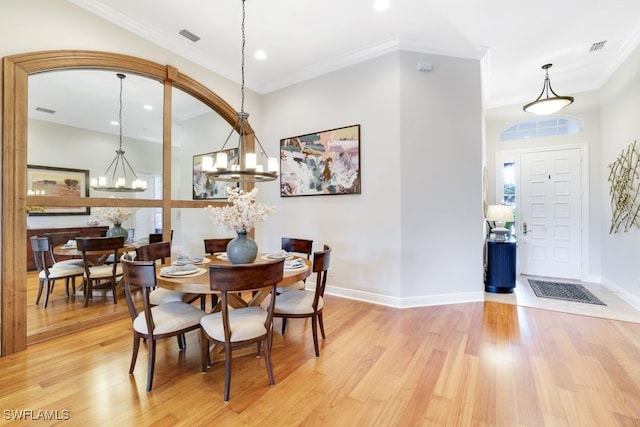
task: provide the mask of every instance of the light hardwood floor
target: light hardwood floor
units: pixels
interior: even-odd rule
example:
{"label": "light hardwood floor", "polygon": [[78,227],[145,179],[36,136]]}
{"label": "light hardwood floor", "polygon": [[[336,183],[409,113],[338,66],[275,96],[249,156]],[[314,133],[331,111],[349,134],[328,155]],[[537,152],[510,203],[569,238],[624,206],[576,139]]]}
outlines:
{"label": "light hardwood floor", "polygon": [[563,313],[489,301],[409,309],[397,309],[327,296],[325,308],[326,341],[321,343],[321,357],[315,359],[309,321],[291,319],[285,336],[275,333],[273,357],[276,385],[269,387],[263,360],[250,355],[234,359],[230,403],[222,403],[224,365],[215,363],[205,375],[201,374],[198,334],[189,333],[187,351],[180,353],[173,338],[159,343],[153,392],[145,393],[146,349],[142,348],[134,376],[127,375],[132,341],[129,318],[29,346],[26,351],[0,359],[0,407],[7,425],[19,411],[30,411],[35,417],[44,411],[62,418],[69,416],[68,425],[269,425],[412,426],[416,425],[587,426],[640,425],[640,324]]}

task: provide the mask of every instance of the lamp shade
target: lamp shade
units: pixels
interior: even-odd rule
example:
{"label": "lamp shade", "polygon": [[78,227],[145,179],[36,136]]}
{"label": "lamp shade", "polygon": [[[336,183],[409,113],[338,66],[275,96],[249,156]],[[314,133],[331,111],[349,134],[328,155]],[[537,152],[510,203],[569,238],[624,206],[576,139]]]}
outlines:
{"label": "lamp shade", "polygon": [[505,222],[513,221],[513,211],[512,207],[503,205],[489,205],[487,209],[487,220],[490,221],[500,222],[504,223]]}

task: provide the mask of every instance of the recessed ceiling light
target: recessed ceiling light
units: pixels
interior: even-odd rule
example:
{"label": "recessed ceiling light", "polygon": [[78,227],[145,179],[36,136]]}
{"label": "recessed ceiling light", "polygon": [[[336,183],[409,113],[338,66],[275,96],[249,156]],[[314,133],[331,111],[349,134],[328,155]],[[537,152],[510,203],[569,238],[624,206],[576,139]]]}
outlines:
{"label": "recessed ceiling light", "polygon": [[381,11],[384,10],[388,9],[390,6],[390,0],[375,0],[373,4],[374,9]]}
{"label": "recessed ceiling light", "polygon": [[144,108],[146,110],[153,110],[153,106],[151,105],[144,105],[143,109]]}
{"label": "recessed ceiling light", "polygon": [[255,52],[254,56],[256,59],[260,60],[264,60],[268,57],[267,56],[264,50],[260,49],[259,49]]}
{"label": "recessed ceiling light", "polygon": [[120,124],[116,121],[111,121],[110,124],[116,126]]}

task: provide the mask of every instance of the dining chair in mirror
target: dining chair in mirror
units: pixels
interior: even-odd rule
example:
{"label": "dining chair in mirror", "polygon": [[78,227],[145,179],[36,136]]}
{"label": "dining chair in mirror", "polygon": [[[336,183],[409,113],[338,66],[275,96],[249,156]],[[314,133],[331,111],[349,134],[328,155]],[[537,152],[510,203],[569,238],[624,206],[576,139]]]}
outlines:
{"label": "dining chair in mirror", "polygon": [[[206,315],[200,321],[202,335],[201,339],[202,353],[202,372],[205,373],[210,365],[210,355],[209,344],[213,343],[224,349],[225,368],[224,403],[229,401],[230,389],[232,354],[233,350],[244,347],[256,345],[258,357],[263,349],[269,384],[275,383],[271,361],[273,308],[275,303],[276,293],[276,284],[283,278],[284,258],[268,263],[235,265],[219,264],[209,264],[209,280],[211,290],[219,292],[221,301],[221,311]],[[269,302],[265,308],[259,305],[230,309],[228,303],[230,294],[267,288],[270,287]]]}
{"label": "dining chair in mirror", "polygon": [[[75,239],[77,248],[82,254],[84,270],[84,284],[83,288],[85,300],[84,306],[87,307],[89,300],[93,300],[93,293],[94,289],[107,290],[111,290],[114,304],[117,304],[117,287],[122,277],[122,267],[118,253],[124,246],[124,236],[117,236],[115,237],[84,237]],[[107,263],[109,257],[115,261],[111,263]]]}
{"label": "dining chair in mirror", "polygon": [[52,266],[60,266],[64,265],[71,264],[79,266],[83,266],[83,261],[79,258],[75,258],[62,260],[56,259],[54,252],[54,247],[64,245],[70,241],[74,241],[80,234],[75,231],[67,231],[65,232],[50,232],[44,233],[44,236],[48,238],[50,246],[51,254],[51,259],[53,263]]}
{"label": "dining chair in mirror", "polygon": [[[79,265],[69,264],[48,266],[52,252],[48,237],[43,237],[34,236],[30,239],[35,262],[38,273],[39,286],[35,304],[39,304],[43,292],[44,290],[44,299],[42,307],[46,309],[48,304],[50,294],[52,293],[56,280],[65,279],[66,296],[75,295],[76,290],[75,281],[76,277],[82,277],[84,273],[84,268]],[[68,289],[71,283],[73,293]]]}
{"label": "dining chair in mirror", "polygon": [[[151,243],[155,243],[163,241],[163,233],[161,229],[159,232],[151,233],[149,235],[148,242]],[[172,242],[173,236],[173,230],[171,230],[171,236],[170,238]]]}
{"label": "dining chair in mirror", "polygon": [[204,240],[204,249],[206,255],[212,255],[218,252],[226,252],[226,248],[228,243],[233,239],[231,238],[209,238]]}
{"label": "dining chair in mirror", "polygon": [[[205,316],[205,312],[192,305],[179,301],[175,301],[160,305],[153,305],[150,301],[150,295],[156,287],[156,261],[130,261],[122,260],[124,279],[125,296],[132,321],[134,339],[132,357],[128,374],[133,375],[141,340],[145,340],[148,344],[148,361],[146,391],[150,392],[152,388],[154,372],[157,340],[177,336],[181,352],[186,349],[185,333],[199,329],[201,316]],[[140,298],[133,296],[138,294],[137,289],[141,290],[142,300],[142,310],[138,310],[136,303]]]}
{"label": "dining chair in mirror", "polygon": [[324,245],[324,250],[314,253],[313,260],[313,272],[316,273],[316,285],[313,291],[304,289],[300,290],[290,290],[279,295],[275,301],[274,316],[282,319],[282,334],[284,335],[288,318],[312,318],[312,332],[316,357],[320,355],[317,329],[319,328],[323,339],[326,339],[323,321],[323,312],[324,302],[323,298],[326,285],[327,275],[330,264],[331,249],[328,245]]}
{"label": "dining chair in mirror", "polygon": [[[136,248],[136,260],[141,261],[158,261],[163,265],[167,259],[171,260],[171,242],[162,241],[140,246]],[[149,300],[152,305],[159,305],[177,301],[190,303],[201,297],[196,294],[188,294],[159,287],[154,287],[150,292]]]}

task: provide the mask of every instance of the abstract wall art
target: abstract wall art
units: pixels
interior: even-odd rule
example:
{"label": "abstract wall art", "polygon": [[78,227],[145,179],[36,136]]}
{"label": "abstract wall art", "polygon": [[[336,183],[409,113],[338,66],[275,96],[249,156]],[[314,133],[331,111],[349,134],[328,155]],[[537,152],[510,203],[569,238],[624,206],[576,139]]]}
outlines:
{"label": "abstract wall art", "polygon": [[281,139],[280,144],[280,191],[281,197],[357,194],[361,194],[360,141],[360,125],[353,125],[334,129]]}

